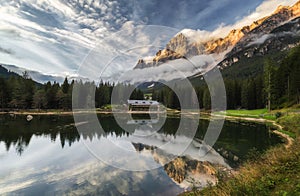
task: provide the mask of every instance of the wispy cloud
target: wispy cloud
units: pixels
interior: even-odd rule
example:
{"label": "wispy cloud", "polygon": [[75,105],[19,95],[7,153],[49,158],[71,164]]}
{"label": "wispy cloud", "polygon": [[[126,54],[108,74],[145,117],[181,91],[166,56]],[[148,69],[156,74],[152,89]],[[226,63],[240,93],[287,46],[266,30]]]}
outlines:
{"label": "wispy cloud", "polygon": [[[13,1],[1,1],[0,6],[0,52],[0,63],[14,64],[24,68],[30,69],[48,74],[61,74],[66,73],[75,74],[88,53],[94,47],[102,44],[103,51],[99,55],[99,59],[113,58],[116,53],[110,51],[117,51],[126,47],[137,47],[141,45],[152,44],[148,41],[160,40],[158,46],[164,46],[174,34],[162,33],[165,37],[157,37],[157,31],[149,32],[137,32],[136,24],[166,26],[177,29],[176,33],[185,28],[200,29],[201,37],[225,35],[231,28],[238,28],[270,13],[280,4],[287,5],[293,4],[296,0],[272,0],[238,1],[234,0],[216,1],[187,1],[181,0],[176,2],[169,0],[165,1],[157,0],[152,1],[144,0],[140,1],[134,0],[125,1],[117,0],[91,0],[68,0],[64,1],[58,0],[17,0]],[[130,34],[130,29],[135,31],[127,37],[116,38],[113,43],[106,40],[111,38],[113,33],[127,30]],[[124,71],[135,66],[136,60],[124,68],[120,65],[108,73],[115,71]],[[144,52],[140,50],[138,54],[146,56],[152,55],[156,52],[144,48]],[[137,43],[135,36],[145,36]],[[99,61],[98,66],[103,66]]]}
{"label": "wispy cloud", "polygon": [[0,47],[0,53],[10,54],[14,54],[14,52],[10,49],[8,49]]}

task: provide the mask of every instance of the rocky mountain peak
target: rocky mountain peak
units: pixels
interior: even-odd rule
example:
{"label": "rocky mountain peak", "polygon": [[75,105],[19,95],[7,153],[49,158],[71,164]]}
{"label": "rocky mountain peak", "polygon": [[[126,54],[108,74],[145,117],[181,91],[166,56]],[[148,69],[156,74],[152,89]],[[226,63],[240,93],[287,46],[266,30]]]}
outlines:
{"label": "rocky mountain peak", "polygon": [[[203,40],[203,35],[201,38],[201,33],[197,34],[197,31],[191,32],[194,30],[184,30],[171,39],[164,50],[159,51],[154,58],[152,63],[145,63],[144,61],[140,60],[135,68],[139,68],[151,66],[157,66],[169,60],[171,60],[186,57],[188,58],[193,56],[205,54],[221,53],[227,50],[231,50],[230,54],[232,54],[240,51],[246,46],[258,39],[272,32],[276,28],[281,25],[288,22],[292,19],[300,16],[300,1],[292,6],[280,6],[269,16],[264,17],[258,20],[247,26],[245,26],[239,29],[234,29],[229,32],[227,36],[219,38],[207,38],[207,40]],[[193,34],[192,40],[188,35]]]}
{"label": "rocky mountain peak", "polygon": [[275,9],[274,14],[280,13],[281,12],[288,11],[290,7],[289,6],[285,6],[279,5],[281,6],[278,6],[276,10]]}
{"label": "rocky mountain peak", "polygon": [[239,29],[232,29],[226,37],[218,38],[213,38],[203,41],[200,39],[204,39],[199,36],[197,41],[195,37],[193,40],[188,39],[182,32],[178,34],[170,40],[166,47],[167,48],[180,54],[183,56],[189,57],[197,55],[205,54],[220,53],[225,51],[236,44],[236,43],[248,33],[263,23],[263,21],[268,17],[266,17],[252,23],[252,24],[248,26],[244,26],[243,28]]}
{"label": "rocky mountain peak", "polygon": [[179,34],[172,38],[166,46],[166,49],[168,49],[172,51],[176,51],[177,53],[182,55],[183,57],[187,52],[189,44],[189,40],[188,39],[183,33],[179,33]]}
{"label": "rocky mountain peak", "polygon": [[149,60],[147,61],[143,59],[139,59],[137,64],[135,68],[133,69],[141,69],[149,67],[153,67],[158,66],[162,64],[167,62],[168,61],[178,59],[185,58],[185,57],[178,53],[169,49],[162,49],[164,50],[160,50],[157,52],[155,57],[149,61]]}
{"label": "rocky mountain peak", "polygon": [[291,7],[289,6],[280,6],[269,16],[264,17],[254,22],[248,26],[245,26],[240,29],[235,29],[231,30],[227,36],[222,38],[212,39],[208,41],[200,43],[188,43],[186,40],[183,45],[177,44],[178,40],[182,39],[182,35],[178,34],[175,38],[171,39],[167,46],[171,48],[175,51],[187,57],[192,56],[204,54],[219,53],[223,52],[237,44],[247,42],[249,43],[261,35],[269,33],[275,28],[283,23],[287,22],[291,19],[300,15],[300,0],[296,4]]}
{"label": "rocky mountain peak", "polygon": [[300,14],[300,1],[298,1],[294,6],[293,5],[291,9],[294,16],[299,16]]}
{"label": "rocky mountain peak", "polygon": [[155,62],[164,62],[169,60],[180,59],[178,58],[183,58],[183,56],[178,53],[175,52],[169,49],[162,49],[164,50],[159,50],[156,54],[156,55],[153,60]]}
{"label": "rocky mountain peak", "polygon": [[248,46],[260,39],[269,37],[269,34],[271,34],[273,30],[282,25],[289,22],[290,20],[299,16],[300,16],[300,11],[299,13],[300,5],[300,1],[291,7],[289,6],[279,6],[273,13],[273,14],[260,20],[261,24],[254,28],[246,34],[237,42],[232,50],[227,56],[233,56],[233,55],[238,53]]}

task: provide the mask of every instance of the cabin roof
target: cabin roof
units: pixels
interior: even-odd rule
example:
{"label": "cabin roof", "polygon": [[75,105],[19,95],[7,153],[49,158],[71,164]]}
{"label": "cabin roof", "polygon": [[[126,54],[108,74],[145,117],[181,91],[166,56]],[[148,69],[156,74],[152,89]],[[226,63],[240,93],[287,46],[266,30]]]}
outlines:
{"label": "cabin roof", "polygon": [[157,101],[149,100],[129,100],[127,101],[129,105],[158,105],[159,103]]}

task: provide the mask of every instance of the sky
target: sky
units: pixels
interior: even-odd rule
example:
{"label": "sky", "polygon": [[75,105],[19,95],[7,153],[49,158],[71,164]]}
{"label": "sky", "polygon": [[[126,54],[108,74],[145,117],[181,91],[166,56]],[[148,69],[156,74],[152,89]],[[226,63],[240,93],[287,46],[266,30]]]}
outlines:
{"label": "sky", "polygon": [[92,73],[109,77],[132,69],[140,58],[153,55],[159,49],[163,48],[170,39],[183,29],[193,29],[201,33],[202,37],[213,34],[218,37],[222,37],[232,29],[251,24],[253,21],[272,13],[278,5],[293,5],[297,0],[254,0],[250,1],[232,0],[213,0],[209,1],[201,0],[126,0],[16,0],[12,1],[0,0],[0,63],[14,65],[18,67],[40,72],[47,75],[76,77],[77,76],[88,77]]}

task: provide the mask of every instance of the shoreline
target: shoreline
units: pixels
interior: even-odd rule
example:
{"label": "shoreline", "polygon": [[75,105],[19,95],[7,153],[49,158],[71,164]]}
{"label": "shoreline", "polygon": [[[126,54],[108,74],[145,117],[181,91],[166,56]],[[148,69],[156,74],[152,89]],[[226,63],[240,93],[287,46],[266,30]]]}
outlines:
{"label": "shoreline", "polygon": [[288,148],[293,144],[294,140],[295,139],[285,133],[281,132],[282,129],[283,131],[283,126],[277,123],[276,121],[272,120],[265,119],[259,118],[241,117],[229,116],[225,116],[225,119],[233,121],[239,120],[251,122],[262,123],[270,123],[274,126],[278,128],[277,129],[272,131],[274,133],[286,140],[284,145],[287,149]]}
{"label": "shoreline", "polygon": [[114,112],[109,110],[105,110],[87,111],[53,111],[49,110],[51,111],[14,111],[4,112],[0,112],[0,115],[10,114],[17,115],[64,115],[83,114],[87,114],[91,113],[102,114],[111,114],[116,113],[133,114],[159,114],[166,113],[173,114],[177,114],[177,112],[147,112],[139,111],[133,112],[135,111],[125,112]]}
{"label": "shoreline", "polygon": [[[278,128],[277,129],[272,131],[273,132],[281,137],[286,140],[285,144],[284,144],[286,148],[288,148],[293,144],[294,140],[294,139],[287,134],[282,132],[283,128],[280,124],[276,123],[276,121],[267,119],[259,118],[244,117],[232,116],[224,114],[224,115],[217,114],[213,114],[206,112],[200,112],[199,115],[200,113],[199,119],[211,120],[209,119],[215,117],[220,117],[230,121],[239,121],[237,120],[244,121],[260,123],[270,123],[274,126]],[[110,110],[106,110],[86,111],[33,111],[29,111],[23,110],[25,111],[18,111],[0,112],[0,115],[7,115],[5,114],[13,115],[64,115],[85,114],[91,113],[100,114],[104,114],[108,115],[110,114],[117,113]],[[162,114],[166,113],[168,115],[178,115],[182,112],[177,110],[169,110],[165,112],[156,112],[158,111],[152,112],[135,111],[125,112],[121,112],[119,113],[130,114]],[[192,115],[199,114],[191,111],[183,112],[183,114],[186,115]]]}

